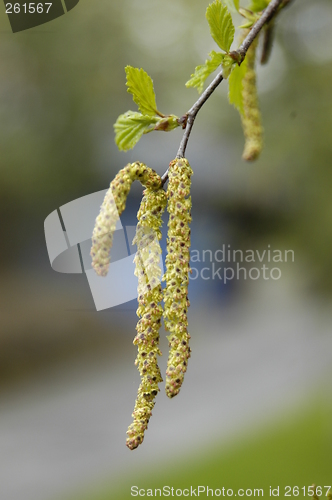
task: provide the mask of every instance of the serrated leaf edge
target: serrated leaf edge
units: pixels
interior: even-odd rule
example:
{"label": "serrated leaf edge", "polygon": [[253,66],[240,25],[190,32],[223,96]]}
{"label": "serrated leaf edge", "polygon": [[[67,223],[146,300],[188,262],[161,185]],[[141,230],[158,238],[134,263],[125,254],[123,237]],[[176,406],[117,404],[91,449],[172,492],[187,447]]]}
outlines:
{"label": "serrated leaf edge", "polygon": [[[153,116],[160,115],[157,109],[155,91],[154,92],[153,80],[143,68],[136,68],[128,65],[125,67],[126,77],[126,84],[128,93],[132,94],[134,102],[136,103],[140,112],[145,116]],[[139,85],[135,89],[133,85],[130,83],[129,78],[133,77],[135,74]],[[147,86],[149,87],[152,94],[152,100],[149,100],[149,96],[143,93]],[[145,79],[144,86],[142,89],[141,84]],[[142,99],[140,99],[139,94],[141,92]]]}
{"label": "serrated leaf edge", "polygon": [[[206,18],[209,24],[210,28],[211,35],[214,40],[221,49],[228,53],[232,44],[234,39],[235,29],[232,19],[232,17],[226,5],[223,5],[220,0],[216,0],[207,7],[206,14]],[[228,33],[226,38],[225,33]]]}

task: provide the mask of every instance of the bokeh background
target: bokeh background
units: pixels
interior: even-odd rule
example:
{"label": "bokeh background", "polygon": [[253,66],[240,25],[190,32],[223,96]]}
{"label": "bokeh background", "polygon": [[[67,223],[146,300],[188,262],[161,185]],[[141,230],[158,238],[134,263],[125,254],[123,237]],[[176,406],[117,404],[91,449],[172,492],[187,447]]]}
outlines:
{"label": "bokeh background", "polygon": [[[283,274],[279,280],[198,280],[190,282],[191,305],[189,316],[193,355],[180,396],[169,401],[161,388],[143,446],[131,453],[124,444],[140,377],[134,365],[135,301],[97,313],[85,275],[62,274],[52,271],[46,249],[43,224],[47,215],[65,203],[107,187],[116,172],[129,161],[141,160],[162,174],[176,154],[183,131],[149,133],[130,153],[119,153],[114,143],[113,124],[119,114],[135,107],[125,87],[125,65],[142,67],[153,77],[159,110],[181,116],[196,100],[197,92],[184,86],[193,70],[214,47],[205,18],[207,3],[196,0],[137,0],[81,2],[67,15],[39,27],[13,35],[3,6],[0,13],[0,146],[0,222],[0,497],[4,500],[84,500],[129,499],[131,486],[142,488],[206,486],[213,488],[265,488],[280,486],[280,496],[284,496],[284,486],[330,485],[332,481],[331,367],[332,217],[332,94],[332,3],[328,0],[296,1],[280,15],[272,58],[268,66],[258,68],[260,100],[265,129],[265,148],[258,162],[248,165],[241,160],[243,140],[239,117],[227,101],[227,83],[223,83],[199,113],[186,154],[193,168],[192,249],[215,251],[229,245],[233,249],[294,251],[295,261],[278,264]],[[133,187],[122,224],[134,226],[142,189]],[[163,330],[161,368],[165,371],[168,347]]]}

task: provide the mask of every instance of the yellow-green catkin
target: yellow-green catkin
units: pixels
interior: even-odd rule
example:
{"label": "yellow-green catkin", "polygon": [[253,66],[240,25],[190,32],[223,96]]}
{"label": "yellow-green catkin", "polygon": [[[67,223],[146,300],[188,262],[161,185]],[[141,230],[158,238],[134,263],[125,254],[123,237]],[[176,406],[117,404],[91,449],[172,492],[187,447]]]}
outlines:
{"label": "yellow-green catkin", "polygon": [[255,39],[246,53],[247,69],[242,84],[242,90],[243,106],[244,112],[242,116],[242,122],[245,138],[245,145],[242,157],[244,160],[251,161],[257,159],[261,152],[263,145],[263,132],[257,94],[255,64],[257,44],[259,40]]}
{"label": "yellow-green catkin", "polygon": [[168,228],[166,264],[167,269],[164,278],[166,285],[164,296],[164,307],[165,329],[170,332],[168,336],[170,350],[166,373],[166,395],[171,398],[179,393],[183,381],[191,351],[189,345],[190,336],[188,330],[187,310],[190,304],[188,298],[188,289],[190,266],[190,230],[189,225],[191,221],[191,200],[190,193],[192,169],[185,158],[172,160],[169,169],[169,182],[167,192],[169,217]]}
{"label": "yellow-green catkin", "polygon": [[132,184],[135,180],[139,180],[147,187],[155,189],[159,182],[160,177],[156,172],[140,162],[129,164],[121,170],[120,170],[110,185],[110,187],[106,194],[94,227],[92,238],[92,246],[90,254],[92,258],[92,266],[98,275],[102,276],[106,276],[108,272],[110,261],[110,252],[113,241],[113,235],[116,228],[116,224],[125,208],[128,195]]}
{"label": "yellow-green catkin", "polygon": [[161,355],[159,347],[159,332],[163,311],[160,302],[162,301],[161,270],[159,263],[161,256],[161,251],[159,243],[161,236],[162,215],[165,209],[167,200],[165,191],[161,188],[161,180],[159,176],[160,184],[160,189],[156,190],[149,188],[145,189],[138,215],[138,221],[136,235],[133,242],[138,246],[134,261],[136,265],[135,274],[138,278],[138,306],[137,313],[139,320],[136,328],[137,334],[133,342],[138,348],[138,354],[135,362],[140,373],[141,380],[133,413],[133,422],[129,427],[127,433],[128,437],[126,443],[127,447],[132,450],[136,448],[143,442],[144,434],[149,422],[155,402],[155,398],[159,391],[158,383],[162,382],[162,378],[156,357]]}

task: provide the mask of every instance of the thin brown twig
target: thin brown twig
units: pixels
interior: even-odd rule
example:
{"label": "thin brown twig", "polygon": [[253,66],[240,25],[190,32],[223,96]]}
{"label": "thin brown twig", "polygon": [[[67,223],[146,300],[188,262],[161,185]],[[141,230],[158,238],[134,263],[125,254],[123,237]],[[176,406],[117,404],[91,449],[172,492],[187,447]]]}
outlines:
{"label": "thin brown twig", "polygon": [[[211,83],[201,95],[195,103],[184,116],[186,117],[186,124],[185,131],[180,144],[177,155],[177,159],[184,157],[189,138],[194,124],[195,119],[199,111],[222,81],[223,77],[222,71],[220,71]],[[255,23],[237,51],[233,52],[233,55],[237,53],[240,57],[240,63],[243,61],[249,48],[264,26],[269,23],[276,14],[281,6],[288,4],[292,0],[272,0],[264,11],[259,19]],[[168,170],[161,176],[162,184],[165,184],[168,178]]]}

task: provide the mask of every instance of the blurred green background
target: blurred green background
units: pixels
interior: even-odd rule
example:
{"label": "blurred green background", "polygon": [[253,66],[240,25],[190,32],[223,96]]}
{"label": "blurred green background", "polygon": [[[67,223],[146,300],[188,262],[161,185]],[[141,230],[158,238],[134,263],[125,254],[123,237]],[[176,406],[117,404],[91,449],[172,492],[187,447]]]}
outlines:
{"label": "blurred green background", "polygon": [[[13,35],[3,7],[0,14],[0,113],[1,119],[0,216],[2,235],[0,247],[0,404],[1,482],[4,500],[67,498],[130,498],[130,485],[160,487],[167,481],[176,487],[201,484],[267,488],[271,484],[309,485],[313,482],[331,484],[331,371],[332,203],[331,191],[332,71],[331,1],[296,1],[280,15],[272,58],[268,66],[258,69],[260,99],[265,131],[265,148],[258,162],[248,165],[241,160],[243,141],[239,115],[227,102],[227,85],[224,81],[198,115],[186,154],[193,168],[193,248],[216,250],[226,244],[238,249],[294,249],[296,262],[282,265],[282,278],[278,282],[264,281],[221,283],[199,280],[191,284],[191,323],[194,351],[186,381],[176,404],[159,399],[142,449],[130,454],[123,444],[139,381],[133,362],[136,353],[132,345],[136,320],[134,303],[96,313],[85,275],[55,274],[49,263],[43,229],[44,219],[61,205],[107,187],[116,172],[129,161],[141,160],[162,174],[176,154],[183,131],[149,133],[130,153],[119,153],[114,143],[113,124],[120,113],[136,108],[126,90],[124,66],[143,67],[154,79],[158,108],[165,113],[184,114],[197,98],[197,92],[184,86],[194,69],[214,47],[205,18],[207,3],[196,0],[138,0],[81,2],[71,12],[47,24]],[[134,188],[122,223],[134,226],[141,190]],[[228,414],[217,414],[224,399]],[[273,352],[280,357],[270,363]]]}

